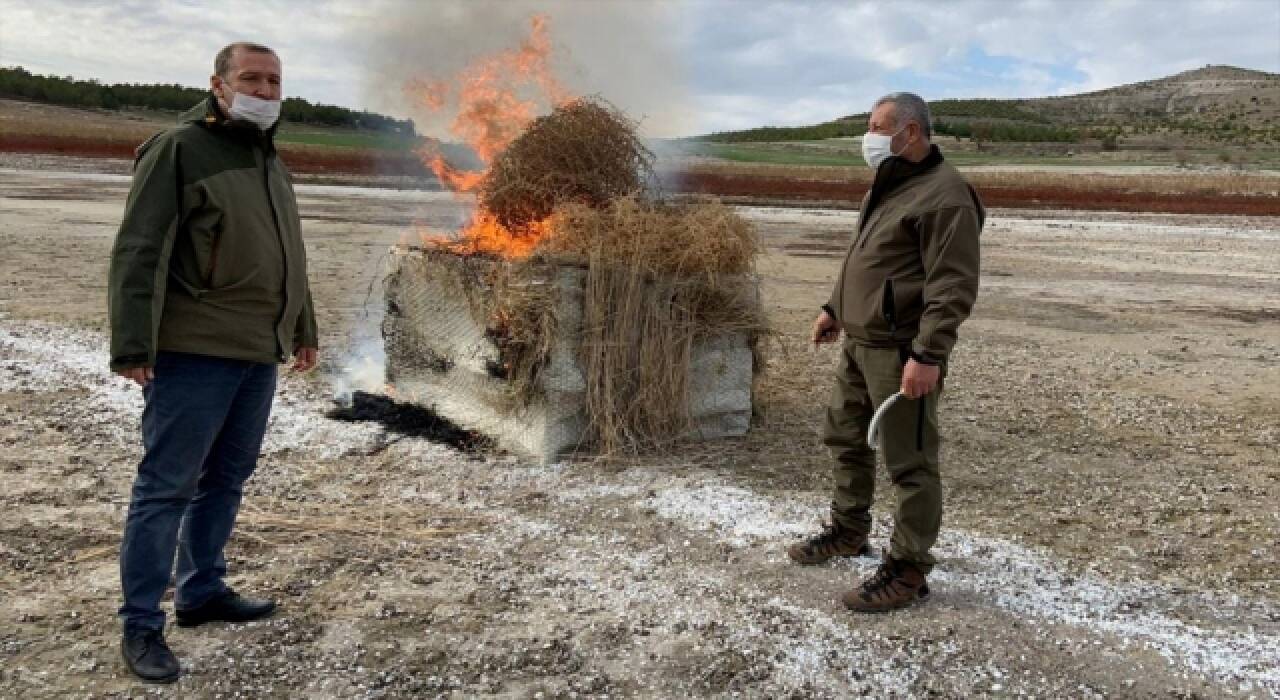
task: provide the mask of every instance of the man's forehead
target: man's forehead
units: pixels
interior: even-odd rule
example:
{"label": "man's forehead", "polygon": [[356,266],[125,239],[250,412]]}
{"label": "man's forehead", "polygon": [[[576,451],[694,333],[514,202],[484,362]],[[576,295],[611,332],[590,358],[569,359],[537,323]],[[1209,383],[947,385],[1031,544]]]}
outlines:
{"label": "man's forehead", "polygon": [[237,48],[232,55],[232,64],[234,72],[238,73],[249,72],[262,72],[279,74],[282,68],[279,58],[273,53],[253,51],[242,48]]}
{"label": "man's forehead", "polygon": [[869,123],[878,125],[891,124],[895,122],[895,105],[891,102],[885,102],[874,108],[869,117]]}

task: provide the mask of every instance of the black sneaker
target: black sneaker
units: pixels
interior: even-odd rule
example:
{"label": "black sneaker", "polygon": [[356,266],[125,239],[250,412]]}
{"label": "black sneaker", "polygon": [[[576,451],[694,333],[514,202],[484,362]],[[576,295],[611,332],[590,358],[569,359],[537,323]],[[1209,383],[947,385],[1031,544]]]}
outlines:
{"label": "black sneaker", "polygon": [[167,645],[161,629],[139,628],[125,627],[121,645],[122,656],[129,670],[144,681],[158,683],[172,683],[179,678],[181,671],[180,663]]}
{"label": "black sneaker", "polygon": [[867,535],[843,527],[837,523],[824,524],[821,532],[803,541],[791,545],[787,551],[790,558],[797,563],[805,565],[818,565],[836,557],[850,557],[870,554]]}
{"label": "black sneaker", "polygon": [[276,603],[271,600],[256,600],[243,597],[231,590],[212,599],[197,607],[183,610],[176,610],[176,624],[181,627],[194,627],[211,621],[246,622],[262,619],[270,616],[276,608]]}

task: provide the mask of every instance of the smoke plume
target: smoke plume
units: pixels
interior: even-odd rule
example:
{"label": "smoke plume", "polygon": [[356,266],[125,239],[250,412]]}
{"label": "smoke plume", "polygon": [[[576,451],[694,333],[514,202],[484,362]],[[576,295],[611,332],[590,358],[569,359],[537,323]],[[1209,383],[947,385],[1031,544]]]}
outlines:
{"label": "smoke plume", "polygon": [[447,138],[446,116],[428,113],[406,96],[402,88],[412,80],[449,79],[477,58],[516,46],[528,33],[531,17],[540,14],[549,18],[551,39],[555,47],[552,64],[558,79],[576,95],[600,95],[640,122],[642,133],[648,137],[686,135],[692,128],[684,87],[684,70],[676,46],[678,9],[674,3],[570,0],[453,0],[442,2],[393,4],[379,18],[358,28],[369,59],[365,98],[371,109],[414,117],[420,133]]}

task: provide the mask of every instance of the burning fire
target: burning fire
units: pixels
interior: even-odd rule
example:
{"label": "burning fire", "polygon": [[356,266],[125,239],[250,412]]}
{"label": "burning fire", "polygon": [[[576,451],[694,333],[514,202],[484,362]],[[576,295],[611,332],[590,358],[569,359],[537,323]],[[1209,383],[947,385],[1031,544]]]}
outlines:
{"label": "burning fire", "polygon": [[[475,152],[484,167],[476,171],[460,170],[446,161],[438,142],[430,142],[417,153],[445,187],[459,194],[474,192],[480,185],[494,159],[533,121],[542,105],[557,106],[569,101],[574,97],[553,75],[550,64],[552,50],[547,16],[532,16],[530,33],[519,46],[475,61],[451,80],[413,81],[406,88],[428,111],[439,112],[451,109],[457,112],[449,128],[450,133],[464,142]],[[508,258],[524,258],[551,229],[550,221],[541,221],[517,232],[503,227],[491,213],[478,208],[470,222],[454,236],[424,233],[422,242],[438,246],[443,245],[461,253],[486,253]]]}

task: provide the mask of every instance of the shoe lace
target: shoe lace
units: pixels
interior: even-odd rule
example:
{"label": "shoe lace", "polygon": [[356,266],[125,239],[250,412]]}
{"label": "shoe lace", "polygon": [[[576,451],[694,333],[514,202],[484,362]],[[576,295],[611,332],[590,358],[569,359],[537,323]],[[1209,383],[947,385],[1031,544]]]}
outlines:
{"label": "shoe lace", "polygon": [[842,528],[837,524],[829,522],[822,522],[822,530],[807,541],[808,547],[815,547],[836,542],[842,537],[844,532]]}
{"label": "shoe lace", "polygon": [[880,565],[875,573],[862,584],[862,590],[869,592],[887,587],[898,575],[896,569],[891,561],[886,560]]}
{"label": "shoe lace", "polygon": [[154,629],[146,629],[135,633],[131,636],[140,642],[142,649],[142,655],[145,656],[155,645],[164,645],[163,631]]}

